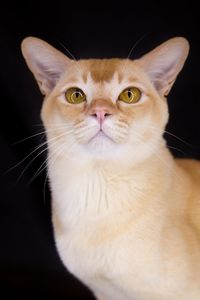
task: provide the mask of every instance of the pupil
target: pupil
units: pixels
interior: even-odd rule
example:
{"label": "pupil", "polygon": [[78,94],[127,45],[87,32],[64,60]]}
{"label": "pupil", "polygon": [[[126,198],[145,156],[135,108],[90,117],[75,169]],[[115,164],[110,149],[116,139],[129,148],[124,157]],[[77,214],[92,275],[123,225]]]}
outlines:
{"label": "pupil", "polygon": [[132,97],[132,93],[129,89],[128,91],[128,97],[131,98]]}
{"label": "pupil", "polygon": [[76,99],[77,98],[79,97],[79,92],[75,92]]}

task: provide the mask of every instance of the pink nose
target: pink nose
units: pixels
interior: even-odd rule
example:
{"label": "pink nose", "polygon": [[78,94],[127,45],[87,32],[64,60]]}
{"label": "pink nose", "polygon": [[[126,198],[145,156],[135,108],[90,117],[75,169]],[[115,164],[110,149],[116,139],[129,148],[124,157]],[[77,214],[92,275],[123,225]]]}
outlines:
{"label": "pink nose", "polygon": [[106,117],[111,115],[108,111],[108,110],[102,107],[103,108],[98,107],[100,108],[96,108],[92,111],[91,115],[95,117],[99,123],[101,126]]}

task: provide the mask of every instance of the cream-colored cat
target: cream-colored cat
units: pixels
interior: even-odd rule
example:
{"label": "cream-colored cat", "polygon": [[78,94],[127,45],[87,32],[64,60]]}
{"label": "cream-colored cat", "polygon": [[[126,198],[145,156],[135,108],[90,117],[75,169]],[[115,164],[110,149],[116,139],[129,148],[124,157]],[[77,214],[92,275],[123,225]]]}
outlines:
{"label": "cream-colored cat", "polygon": [[164,129],[168,119],[168,111],[166,97],[185,61],[189,48],[188,42],[180,37],[169,40],[138,60],[118,59],[94,59],[75,61],[70,59],[40,39],[29,37],[22,42],[22,50],[27,63],[35,77],[45,98],[42,110],[42,119],[47,132],[48,146],[48,171],[52,193],[52,210],[56,244],[60,257],[68,270],[89,286],[99,300],[200,300],[200,163],[192,160],[175,160],[167,149],[163,136]]}

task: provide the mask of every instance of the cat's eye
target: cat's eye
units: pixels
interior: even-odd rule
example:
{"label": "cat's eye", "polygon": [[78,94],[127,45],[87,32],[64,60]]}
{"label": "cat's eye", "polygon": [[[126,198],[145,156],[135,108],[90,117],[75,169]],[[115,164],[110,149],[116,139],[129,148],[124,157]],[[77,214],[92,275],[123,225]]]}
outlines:
{"label": "cat's eye", "polygon": [[128,88],[122,91],[119,96],[118,100],[122,101],[129,104],[136,103],[140,100],[141,96],[141,92],[138,88],[134,87],[129,87],[131,88]]}
{"label": "cat's eye", "polygon": [[76,87],[74,87],[67,89],[67,91],[65,93],[65,97],[67,101],[71,104],[78,104],[83,102],[86,101],[86,96],[82,90]]}

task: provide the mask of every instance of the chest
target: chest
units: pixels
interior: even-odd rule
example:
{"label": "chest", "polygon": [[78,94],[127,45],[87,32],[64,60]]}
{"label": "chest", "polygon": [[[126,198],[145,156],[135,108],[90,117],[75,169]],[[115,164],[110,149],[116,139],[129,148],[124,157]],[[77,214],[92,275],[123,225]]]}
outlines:
{"label": "chest", "polygon": [[151,276],[153,271],[159,273],[159,266],[158,261],[161,255],[161,250],[158,244],[152,241],[151,233],[155,233],[154,228],[145,233],[139,229],[143,226],[142,222],[134,223],[131,216],[126,216],[126,221],[122,219],[114,220],[107,225],[105,224],[97,225],[95,222],[88,225],[83,222],[75,226],[74,230],[60,227],[54,216],[54,229],[57,248],[61,258],[68,270],[80,279],[89,284],[92,280],[103,282],[115,281],[120,281],[128,276],[132,278],[132,284],[139,284],[140,280],[148,282],[148,277]]}
{"label": "chest", "polygon": [[[187,261],[187,257],[172,257],[171,261],[165,262],[167,254],[159,237],[162,233],[157,223],[157,229],[153,226],[151,222],[145,221],[136,223],[130,221],[124,222],[117,220],[120,225],[110,231],[105,227],[98,227],[95,223],[88,226],[83,222],[78,223],[74,230],[70,230],[58,226],[58,222],[54,217],[54,225],[56,245],[60,256],[67,269],[87,285],[94,291],[112,300],[133,300],[135,295],[141,294],[141,299],[164,299],[161,295],[168,295],[168,293],[181,294],[184,286],[188,285],[188,276],[190,276],[190,271],[187,264],[180,261]],[[144,228],[149,228],[145,233]],[[165,299],[173,299],[168,296]],[[172,245],[175,242],[171,240]]]}

